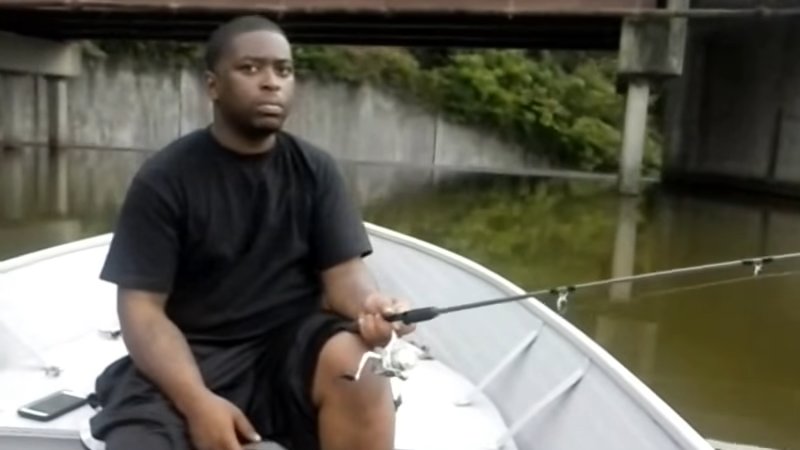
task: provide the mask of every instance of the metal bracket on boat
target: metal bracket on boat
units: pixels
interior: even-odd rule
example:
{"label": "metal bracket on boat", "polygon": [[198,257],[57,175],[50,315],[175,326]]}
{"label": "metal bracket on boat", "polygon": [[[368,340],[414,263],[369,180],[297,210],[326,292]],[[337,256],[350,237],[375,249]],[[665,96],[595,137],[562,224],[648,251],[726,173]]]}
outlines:
{"label": "metal bracket on boat", "polygon": [[577,368],[559,383],[550,390],[543,398],[533,405],[518,419],[510,426],[508,430],[497,442],[496,449],[503,449],[524,426],[528,422],[553,402],[564,395],[581,381],[591,365],[591,361],[587,359],[582,365]]}
{"label": "metal bracket on boat", "polygon": [[467,406],[471,405],[477,395],[481,392],[505,369],[509,366],[534,343],[545,325],[543,325],[529,334],[516,346],[504,356],[502,360],[463,398],[455,402],[456,406]]}
{"label": "metal bracket on boat", "polygon": [[404,345],[395,332],[392,332],[392,336],[389,342],[385,348],[366,352],[362,356],[355,374],[346,374],[341,377],[351,381],[358,381],[362,375],[363,371],[372,360],[380,361],[380,365],[376,367],[372,366],[373,373],[390,378],[395,377],[405,381],[407,378],[406,372],[411,369],[422,359],[426,359],[424,352],[410,345]]}
{"label": "metal bracket on boat", "polygon": [[44,366],[43,370],[45,374],[48,378],[56,378],[60,376],[62,372],[61,368],[57,366]]}
{"label": "metal bracket on boat", "polygon": [[566,286],[568,287],[553,288],[550,293],[558,296],[556,304],[557,310],[559,314],[563,315],[567,312],[569,300],[569,295],[577,289],[573,286]]}
{"label": "metal bracket on boat", "polygon": [[753,275],[756,276],[760,275],[765,265],[773,262],[773,258],[767,257],[768,258],[754,259],[741,261],[744,265],[748,266],[752,265],[754,270]]}
{"label": "metal bracket on boat", "polygon": [[101,337],[108,340],[116,340],[122,335],[122,331],[119,329],[101,329],[97,331]]}

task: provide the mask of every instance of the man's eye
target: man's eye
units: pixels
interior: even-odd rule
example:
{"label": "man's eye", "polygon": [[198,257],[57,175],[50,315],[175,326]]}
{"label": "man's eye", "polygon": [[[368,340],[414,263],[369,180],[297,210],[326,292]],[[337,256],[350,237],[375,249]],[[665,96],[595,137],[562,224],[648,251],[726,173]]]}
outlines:
{"label": "man's eye", "polygon": [[293,67],[291,66],[285,65],[287,66],[280,66],[277,68],[277,72],[280,76],[287,77],[293,74]]}
{"label": "man's eye", "polygon": [[249,64],[244,64],[240,66],[240,69],[244,72],[248,74],[253,74],[257,73],[258,69],[258,67],[254,64],[253,64],[247,63]]}

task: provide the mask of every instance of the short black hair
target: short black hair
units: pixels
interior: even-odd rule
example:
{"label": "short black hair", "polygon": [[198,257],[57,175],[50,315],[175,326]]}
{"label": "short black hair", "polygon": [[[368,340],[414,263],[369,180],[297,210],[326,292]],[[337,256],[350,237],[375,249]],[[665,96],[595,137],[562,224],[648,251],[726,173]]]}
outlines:
{"label": "short black hair", "polygon": [[241,34],[256,31],[269,31],[278,33],[285,36],[285,33],[279,25],[263,16],[255,15],[249,15],[236,18],[219,26],[210,36],[207,43],[204,57],[206,69],[213,71],[222,55],[232,40],[237,36]]}

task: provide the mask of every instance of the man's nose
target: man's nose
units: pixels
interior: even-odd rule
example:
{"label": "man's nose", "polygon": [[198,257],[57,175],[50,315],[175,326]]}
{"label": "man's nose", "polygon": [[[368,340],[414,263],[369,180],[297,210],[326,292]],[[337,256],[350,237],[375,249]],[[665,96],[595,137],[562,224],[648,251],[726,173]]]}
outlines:
{"label": "man's nose", "polygon": [[280,78],[273,69],[268,68],[262,72],[262,76],[260,78],[260,85],[261,89],[276,90],[280,88],[281,86]]}

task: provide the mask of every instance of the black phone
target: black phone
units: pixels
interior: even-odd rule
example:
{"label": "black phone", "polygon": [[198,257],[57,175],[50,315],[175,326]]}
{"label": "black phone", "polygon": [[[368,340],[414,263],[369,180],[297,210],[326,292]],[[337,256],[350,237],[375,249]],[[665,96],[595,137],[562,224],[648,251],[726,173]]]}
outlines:
{"label": "black phone", "polygon": [[74,392],[67,390],[62,390],[36,400],[23,406],[18,409],[18,414],[23,417],[39,421],[48,421],[54,419],[80,407],[87,403],[86,398]]}

